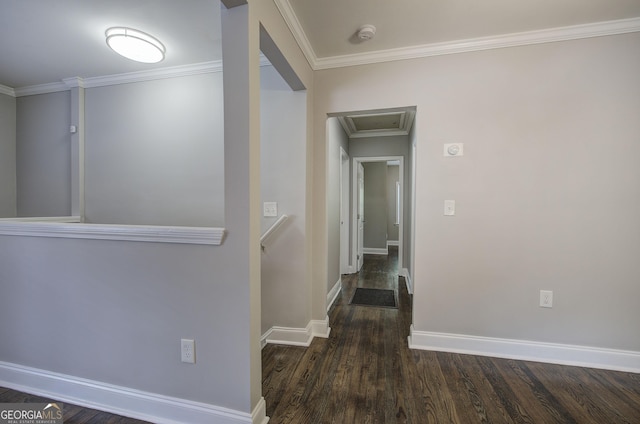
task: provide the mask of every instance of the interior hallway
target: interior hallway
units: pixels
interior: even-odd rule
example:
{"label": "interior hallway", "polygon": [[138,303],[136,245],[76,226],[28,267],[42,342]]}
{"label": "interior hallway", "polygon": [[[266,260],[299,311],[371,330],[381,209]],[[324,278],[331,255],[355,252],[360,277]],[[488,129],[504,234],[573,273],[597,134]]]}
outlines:
{"label": "interior hallway", "polygon": [[[362,270],[357,274],[343,276],[341,293],[329,312],[332,330],[329,339],[315,338],[309,348],[275,345],[267,345],[263,350],[263,395],[267,403],[267,415],[271,417],[270,423],[423,423],[605,423],[640,423],[640,375],[636,374],[457,354],[410,350],[407,341],[411,319],[411,298],[404,283],[397,273],[397,250],[392,250],[389,256],[366,255]],[[397,289],[398,309],[349,305],[356,287]]]}

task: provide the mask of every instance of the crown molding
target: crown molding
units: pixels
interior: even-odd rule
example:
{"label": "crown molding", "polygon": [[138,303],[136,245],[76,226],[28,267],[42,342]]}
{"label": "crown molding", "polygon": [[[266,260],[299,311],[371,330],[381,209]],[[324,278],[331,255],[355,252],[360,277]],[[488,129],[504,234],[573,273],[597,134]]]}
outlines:
{"label": "crown molding", "polygon": [[633,18],[532,31],[429,44],[370,52],[319,58],[316,55],[291,5],[289,0],[274,0],[280,12],[303,52],[313,70],[319,70],[420,58],[443,55],[546,43],[622,34],[634,32],[640,32],[640,18]]}
{"label": "crown molding", "polygon": [[316,71],[316,65],[318,59],[307,37],[305,32],[292,7],[289,0],[274,0],[277,7],[299,46],[312,69]]}
{"label": "crown molding", "polygon": [[509,34],[425,45],[403,48],[385,50],[368,53],[321,58],[316,61],[314,68],[316,70],[402,60],[486,50],[572,40],[621,34],[640,31],[640,18],[632,18],[623,20],[603,22],[573,26]]}
{"label": "crown molding", "polygon": [[66,78],[59,82],[29,86],[17,88],[13,89],[16,97],[65,91],[75,87],[89,88],[147,81],[196,75],[209,73],[222,72],[222,61],[212,61],[206,62],[144,71],[85,78],[76,77]]}
{"label": "crown molding", "polygon": [[69,87],[63,81],[57,82],[30,86],[20,87],[14,89],[15,93],[15,97],[19,97],[51,93],[64,91],[68,91]]}
{"label": "crown molding", "polygon": [[0,94],[4,94],[12,97],[16,97],[15,92],[15,91],[13,88],[0,84]]}
{"label": "crown molding", "polygon": [[188,76],[218,72],[222,72],[222,60],[217,61],[213,61],[180,66],[156,69],[147,71],[142,71],[120,74],[86,78],[84,80],[85,89],[86,88],[114,85],[155,80],[167,78],[171,78]]}

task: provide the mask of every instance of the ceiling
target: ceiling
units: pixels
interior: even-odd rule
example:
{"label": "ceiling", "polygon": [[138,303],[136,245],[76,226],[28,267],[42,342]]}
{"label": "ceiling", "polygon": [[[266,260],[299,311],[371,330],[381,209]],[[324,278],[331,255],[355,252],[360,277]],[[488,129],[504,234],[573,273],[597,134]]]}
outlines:
{"label": "ceiling", "polygon": [[[0,85],[15,88],[57,82],[73,77],[87,78],[216,61],[221,60],[220,25],[220,1],[214,0],[0,0]],[[623,24],[616,24],[614,33],[640,31],[640,0],[538,0],[534,1],[492,0],[269,0],[275,2],[314,69],[359,63],[353,59],[363,55],[375,55],[377,61],[394,59],[393,52],[410,47],[424,49],[444,43],[472,44],[469,40],[524,32],[626,19]],[[133,27],[158,37],[167,47],[166,59],[158,64],[139,64],[118,56],[105,45],[104,30],[115,25]],[[354,35],[362,24],[374,24],[378,30],[372,40],[361,42]]]}
{"label": "ceiling", "polygon": [[[640,0],[539,0],[531,1],[519,0],[311,0],[283,0],[276,3],[289,2],[317,58],[322,58],[446,42],[584,24],[606,21],[640,17]],[[375,37],[371,41],[361,42],[354,36],[358,28],[365,24],[373,24],[377,29]]]}
{"label": "ceiling", "polygon": [[[221,60],[220,17],[220,0],[0,0],[0,84],[13,88],[57,82],[73,77],[88,78]],[[128,26],[148,33],[160,39],[167,49],[166,59],[158,64],[140,64],[119,56],[108,48],[105,39],[105,30],[113,26]]]}

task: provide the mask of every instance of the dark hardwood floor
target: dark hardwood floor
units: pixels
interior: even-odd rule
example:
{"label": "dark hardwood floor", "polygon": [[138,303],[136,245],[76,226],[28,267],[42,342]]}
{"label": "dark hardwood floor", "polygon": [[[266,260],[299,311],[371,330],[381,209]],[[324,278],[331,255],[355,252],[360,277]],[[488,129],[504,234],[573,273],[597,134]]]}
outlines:
{"label": "dark hardwood floor", "polygon": [[[273,424],[288,423],[462,423],[623,423],[640,424],[640,374],[635,374],[457,354],[410,350],[407,341],[411,319],[411,299],[402,278],[398,279],[396,255],[387,256],[366,256],[363,268],[359,274],[344,276],[342,292],[330,311],[331,333],[328,339],[316,338],[309,348],[274,345],[267,345],[263,350],[263,394],[267,403],[267,412]],[[348,305],[356,287],[385,288],[398,290],[399,309]]]}
{"label": "dark hardwood floor", "polygon": [[[147,422],[120,416],[92,409],[82,407],[63,402],[63,420],[65,424],[149,424]],[[39,403],[58,402],[48,398],[33,395],[5,388],[0,388],[0,403]]]}
{"label": "dark hardwood floor", "polygon": [[[330,311],[331,333],[328,339],[316,338],[309,348],[269,345],[263,349],[263,391],[271,424],[290,423],[296,424],[319,423],[346,424],[377,423],[515,423],[640,424],[640,374],[626,373],[466,355],[410,350],[406,344],[411,320],[411,301],[402,277],[398,283],[396,254],[388,256],[367,256],[361,273],[343,277],[343,290]],[[65,424],[145,424],[137,420],[64,403],[64,420]],[[348,305],[356,287],[397,289],[398,309]],[[0,403],[48,402],[53,400],[0,387]]]}

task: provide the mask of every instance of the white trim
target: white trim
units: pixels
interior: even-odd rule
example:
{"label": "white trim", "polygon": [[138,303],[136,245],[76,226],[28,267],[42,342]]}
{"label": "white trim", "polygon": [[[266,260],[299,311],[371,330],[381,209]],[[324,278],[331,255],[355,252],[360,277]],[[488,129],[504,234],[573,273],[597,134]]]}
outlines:
{"label": "white trim", "polygon": [[405,281],[407,288],[409,294],[413,294],[413,284],[409,270],[406,268],[402,268],[399,273],[399,276],[402,276],[405,280]]}
{"label": "white trim", "polygon": [[22,87],[14,88],[15,93],[15,97],[21,97],[25,96],[45,94],[57,92],[67,91],[70,89],[63,81]]}
{"label": "white trim", "polygon": [[368,64],[401,60],[502,48],[572,40],[629,33],[640,31],[640,18],[634,18],[600,22],[515,33],[429,44],[370,52],[336,56],[318,58],[315,53],[301,25],[294,12],[289,0],[275,0],[276,5],[313,70],[327,69]]}
{"label": "white trim", "polygon": [[412,325],[408,339],[409,347],[413,349],[459,353],[558,364],[629,372],[640,373],[640,352],[561,344],[511,339],[506,339],[456,334],[416,331]]}
{"label": "white trim", "polygon": [[116,85],[123,84],[189,76],[209,73],[222,72],[222,61],[211,61],[200,63],[142,71],[102,76],[84,78],[78,77],[66,78],[61,82],[52,83],[21,87],[14,89],[15,97],[66,91],[73,87],[80,87],[87,88]]}
{"label": "white trim", "polygon": [[264,397],[261,397],[253,411],[251,415],[251,420],[252,424],[267,424],[270,419],[266,414],[266,403]]}
{"label": "white trim", "polygon": [[312,333],[313,337],[328,338],[332,329],[329,327],[329,317],[328,315],[322,320],[311,320],[309,324],[311,328]]}
{"label": "white trim", "polygon": [[80,223],[81,221],[80,216],[65,216],[61,217],[26,217],[4,218],[0,218],[0,223],[7,221],[12,222],[47,222],[70,223]]}
{"label": "white trim", "polygon": [[264,424],[266,416],[263,399],[260,400],[252,413],[244,412],[209,404],[157,394],[82,378],[4,362],[0,362],[0,385],[16,390],[107,412],[161,424],[198,423],[231,424]]}
{"label": "white trim", "polygon": [[386,248],[370,248],[365,247],[363,248],[363,252],[364,254],[383,255],[388,255],[388,249]]}
{"label": "white trim", "polygon": [[295,328],[274,326],[263,335],[261,339],[261,346],[263,347],[267,344],[277,344],[308,347],[313,339],[309,325],[305,328]]}
{"label": "white trim", "polygon": [[387,240],[386,245],[387,243],[387,249],[390,246],[399,246],[399,241],[397,240]]}
{"label": "white trim", "polygon": [[337,298],[341,291],[341,279],[339,279],[329,291],[327,295],[327,311],[330,311],[329,310]]}
{"label": "white trim", "polygon": [[[398,265],[401,266],[404,262],[403,240],[404,234],[404,201],[405,197],[404,170],[404,156],[376,156],[372,157],[361,156],[357,157],[353,157],[352,173],[352,203],[357,206],[358,180],[358,164],[368,162],[385,162],[399,160],[399,179],[401,187],[401,215],[400,213],[401,221],[398,230]],[[352,246],[358,246],[357,215],[357,207],[352,209],[352,214],[351,218],[353,231],[352,232]],[[357,248],[352,249],[352,263],[357,265]],[[370,249],[364,248],[364,253],[369,253]],[[386,251],[385,253],[377,253],[387,255],[388,251],[381,249]]]}
{"label": "white trim", "polygon": [[340,269],[340,274],[350,273],[354,266],[349,264],[351,256],[349,247],[351,227],[350,210],[349,206],[350,200],[350,188],[351,186],[349,178],[350,158],[342,146],[340,146],[340,164],[339,173],[340,187],[339,200],[340,244],[340,251],[339,255]]}
{"label": "white trim", "polygon": [[316,65],[318,59],[304,31],[302,26],[289,1],[290,0],[274,0],[275,3],[280,13],[293,35],[297,43],[312,69],[316,71]]}
{"label": "white trim", "polygon": [[344,273],[342,274],[353,274],[357,272],[354,265],[350,265],[348,266],[347,266]]}
{"label": "white trim", "polygon": [[283,214],[263,233],[260,239],[260,244],[264,252],[265,247],[265,241],[276,232],[284,222],[288,220],[288,215]]}
{"label": "white trim", "polygon": [[16,97],[15,91],[13,88],[0,84],[0,94],[4,94],[9,96],[12,97]]}
{"label": "white trim", "polygon": [[311,320],[305,328],[295,328],[274,326],[262,335],[261,340],[261,349],[268,344],[278,344],[287,345],[308,347],[311,343],[314,337],[328,338],[331,330],[329,326],[329,318],[327,315],[324,320]]}
{"label": "white trim", "polygon": [[170,243],[221,245],[225,234],[225,228],[207,227],[152,226],[144,225],[123,225],[51,222],[42,222],[40,217],[38,222],[17,222],[13,220],[0,220],[0,235],[86,239]]}

